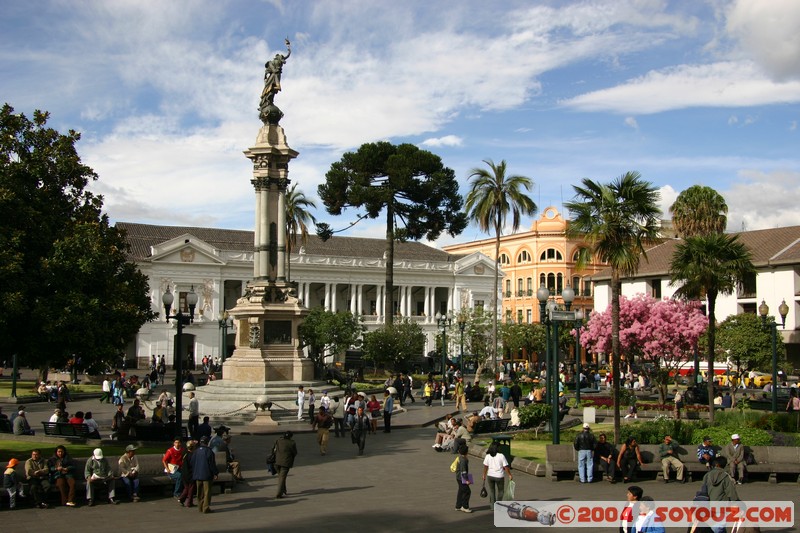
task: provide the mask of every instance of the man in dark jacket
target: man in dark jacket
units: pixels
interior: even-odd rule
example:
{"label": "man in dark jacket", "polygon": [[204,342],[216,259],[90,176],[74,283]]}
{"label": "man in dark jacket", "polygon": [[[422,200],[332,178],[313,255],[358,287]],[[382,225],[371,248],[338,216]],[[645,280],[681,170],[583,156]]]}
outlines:
{"label": "man in dark jacket", "polygon": [[727,465],[727,459],[723,456],[718,456],[713,461],[714,467],[703,477],[703,484],[707,489],[710,502],[728,501],[735,501],[739,500],[734,481],[725,469]]}
{"label": "man in dark jacket", "polygon": [[276,498],[281,498],[287,495],[286,486],[286,478],[290,469],[292,468],[297,452],[296,442],[292,440],[293,434],[291,431],[287,431],[283,436],[276,441],[275,446],[275,450],[276,460],[275,465],[278,470],[279,477]]}
{"label": "man in dark jacket", "polygon": [[191,470],[192,478],[195,482],[197,491],[198,508],[201,513],[211,513],[214,511],[210,509],[212,482],[217,479],[219,473],[217,467],[214,453],[208,446],[209,438],[205,436],[200,439],[199,447],[188,457],[191,463]]}
{"label": "man in dark jacket", "polygon": [[574,448],[578,453],[578,463],[580,483],[592,483],[594,467],[593,456],[596,440],[591,431],[588,423],[584,423],[582,432],[576,436],[574,443]]}

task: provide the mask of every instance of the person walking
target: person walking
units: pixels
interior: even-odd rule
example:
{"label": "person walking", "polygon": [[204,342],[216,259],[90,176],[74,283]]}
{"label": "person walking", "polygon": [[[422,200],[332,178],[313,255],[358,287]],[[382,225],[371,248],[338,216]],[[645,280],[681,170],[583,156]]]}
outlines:
{"label": "person walking", "polygon": [[308,417],[312,424],[316,414],[315,405],[316,398],[313,389],[309,389],[307,394],[308,400]]}
{"label": "person walking", "polygon": [[369,416],[365,414],[363,406],[359,406],[355,417],[351,425],[351,438],[353,443],[358,445],[358,455],[362,456],[364,452],[366,437],[367,433],[370,429],[371,423]]}
{"label": "person walking", "polygon": [[330,410],[330,413],[333,417],[335,437],[345,437],[344,411],[343,402],[341,399],[335,399]]}
{"label": "person walking", "polygon": [[197,429],[199,425],[199,402],[194,392],[189,392],[189,398],[190,398],[188,407],[189,415],[187,425],[189,434],[192,439],[197,439]]}
{"label": "person walking", "polygon": [[275,466],[278,470],[279,477],[276,498],[282,498],[288,495],[286,488],[286,479],[290,470],[293,466],[294,460],[298,453],[296,443],[292,438],[294,434],[290,431],[286,431],[281,438],[277,439],[274,447],[276,459]]}
{"label": "person walking", "polygon": [[580,481],[582,483],[593,483],[593,478],[594,466],[593,457],[596,441],[588,423],[584,423],[582,432],[577,435],[573,444],[574,448],[578,453],[578,466]]}
{"label": "person walking", "polygon": [[300,386],[298,386],[296,402],[297,408],[297,420],[301,421],[303,418],[305,399],[305,395],[304,388],[301,384]]}
{"label": "person walking", "polygon": [[674,415],[675,419],[680,420],[681,418],[681,410],[683,407],[683,398],[682,394],[677,389],[673,389],[674,397]]}
{"label": "person walking", "polygon": [[208,446],[209,440],[207,436],[201,438],[198,448],[188,457],[191,463],[192,478],[196,485],[197,490],[198,508],[200,512],[205,514],[214,512],[210,507],[211,501],[211,485],[213,481],[217,479],[219,473],[216,465],[216,461],[214,453]]}
{"label": "person walking", "polygon": [[471,485],[474,481],[469,473],[468,446],[462,443],[457,450],[458,456],[456,460],[457,462],[455,474],[458,487],[457,495],[456,499],[455,510],[467,513],[473,512],[469,505],[471,493]]}
{"label": "person walking", "polygon": [[502,499],[504,495],[505,473],[509,475],[509,480],[513,480],[509,465],[504,454],[499,453],[497,444],[493,442],[489,447],[483,463],[484,467],[483,472],[483,481],[488,483],[488,491],[490,507],[493,511],[494,504],[498,499]]}
{"label": "person walking", "polygon": [[377,399],[375,395],[371,395],[370,400],[367,404],[366,409],[370,417],[371,421],[371,433],[374,434],[377,432],[377,426],[378,420],[381,414],[381,403]]}
{"label": "person walking", "polygon": [[384,393],[383,411],[384,423],[384,433],[391,433],[391,420],[393,411],[394,401],[392,396],[387,389]]}
{"label": "person walking", "polygon": [[322,456],[326,455],[329,438],[330,427],[333,423],[333,418],[325,409],[325,407],[321,406],[317,414],[312,421],[312,429],[317,429],[317,439],[320,449],[320,453]]}
{"label": "person walking", "polygon": [[467,408],[465,394],[463,379],[459,378],[456,382],[454,392],[455,404],[455,408],[460,411],[466,412]]}

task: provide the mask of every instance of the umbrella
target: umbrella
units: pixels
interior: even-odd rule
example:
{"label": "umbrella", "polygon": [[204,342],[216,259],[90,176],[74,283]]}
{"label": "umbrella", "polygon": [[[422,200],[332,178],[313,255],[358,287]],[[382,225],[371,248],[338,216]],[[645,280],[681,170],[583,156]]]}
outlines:
{"label": "umbrella", "polygon": [[391,386],[390,386],[385,389],[391,394],[397,394],[397,390],[395,387]]}

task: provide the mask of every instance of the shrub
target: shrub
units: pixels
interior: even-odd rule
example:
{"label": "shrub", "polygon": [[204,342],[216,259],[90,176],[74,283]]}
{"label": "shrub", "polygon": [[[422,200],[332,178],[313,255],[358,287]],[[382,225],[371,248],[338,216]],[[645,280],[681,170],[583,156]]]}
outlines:
{"label": "shrub", "polygon": [[759,416],[761,417],[753,424],[750,426],[760,429],[770,430],[776,432],[794,432],[797,428],[797,420],[795,415],[791,413],[770,413]]}
{"label": "shrub", "polygon": [[551,414],[551,406],[543,403],[541,404],[533,403],[519,408],[520,423],[522,428],[529,428],[538,426],[543,420],[550,420]]}
{"label": "shrub", "polygon": [[691,441],[686,441],[698,444],[702,442],[703,436],[707,435],[711,437],[715,445],[720,446],[724,446],[731,442],[731,437],[733,430],[741,436],[741,443],[747,446],[769,446],[774,445],[773,436],[768,432],[762,429],[752,428],[742,428],[734,430],[728,427],[722,427],[715,424],[714,426],[695,430]]}
{"label": "shrub", "polygon": [[752,411],[742,411],[735,409],[715,412],[715,426],[724,427],[730,429],[732,433],[739,429],[746,427],[755,427],[759,420],[764,416],[764,412]]}
{"label": "shrub", "polygon": [[622,441],[632,436],[641,444],[660,444],[666,435],[671,435],[676,442],[682,444],[694,443],[694,432],[701,431],[708,426],[705,421],[696,421],[676,420],[666,416],[660,416],[651,421],[636,422],[622,426],[620,434]]}

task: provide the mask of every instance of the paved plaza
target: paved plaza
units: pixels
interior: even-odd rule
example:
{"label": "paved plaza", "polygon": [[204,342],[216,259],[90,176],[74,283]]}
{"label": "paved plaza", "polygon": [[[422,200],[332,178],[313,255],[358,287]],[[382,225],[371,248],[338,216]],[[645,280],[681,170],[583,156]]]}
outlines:
{"label": "paved plaza", "polygon": [[[332,531],[379,532],[488,531],[495,528],[487,500],[479,497],[480,487],[474,489],[470,503],[475,512],[470,514],[454,511],[457,485],[448,468],[454,456],[432,450],[434,429],[420,426],[452,412],[452,405],[426,407],[419,401],[408,405],[408,413],[395,417],[396,427],[390,434],[378,433],[367,437],[366,456],[356,457],[357,448],[346,438],[331,438],[328,454],[321,457],[314,436],[305,425],[295,427],[299,454],[287,480],[288,498],[275,499],[277,477],[270,476],[265,469],[265,458],[277,435],[239,435],[247,428],[234,428],[232,445],[241,463],[246,483],[238,484],[231,494],[214,494],[212,504],[213,514],[203,515],[196,510],[179,507],[175,500],[161,493],[144,492],[142,502],[112,506],[101,504],[95,507],[6,510],[0,511],[0,531],[12,533],[75,529],[82,532],[118,530],[189,532],[288,532],[320,530]],[[602,482],[584,485],[570,481],[553,482],[519,472],[515,476],[518,500],[625,500],[625,485]],[[790,500],[800,509],[800,490],[795,483],[770,484],[766,482],[757,482],[738,487],[740,498],[765,501]],[[639,483],[647,494],[658,500],[691,499],[700,486],[698,482],[686,484],[668,484],[647,481]],[[89,398],[69,404],[70,410],[92,410],[101,425],[108,425],[113,407]],[[41,428],[41,422],[52,412],[53,404],[35,403],[27,406],[32,427]],[[471,456],[470,465],[476,479],[480,479],[481,460]],[[6,412],[13,406],[4,404]]]}

